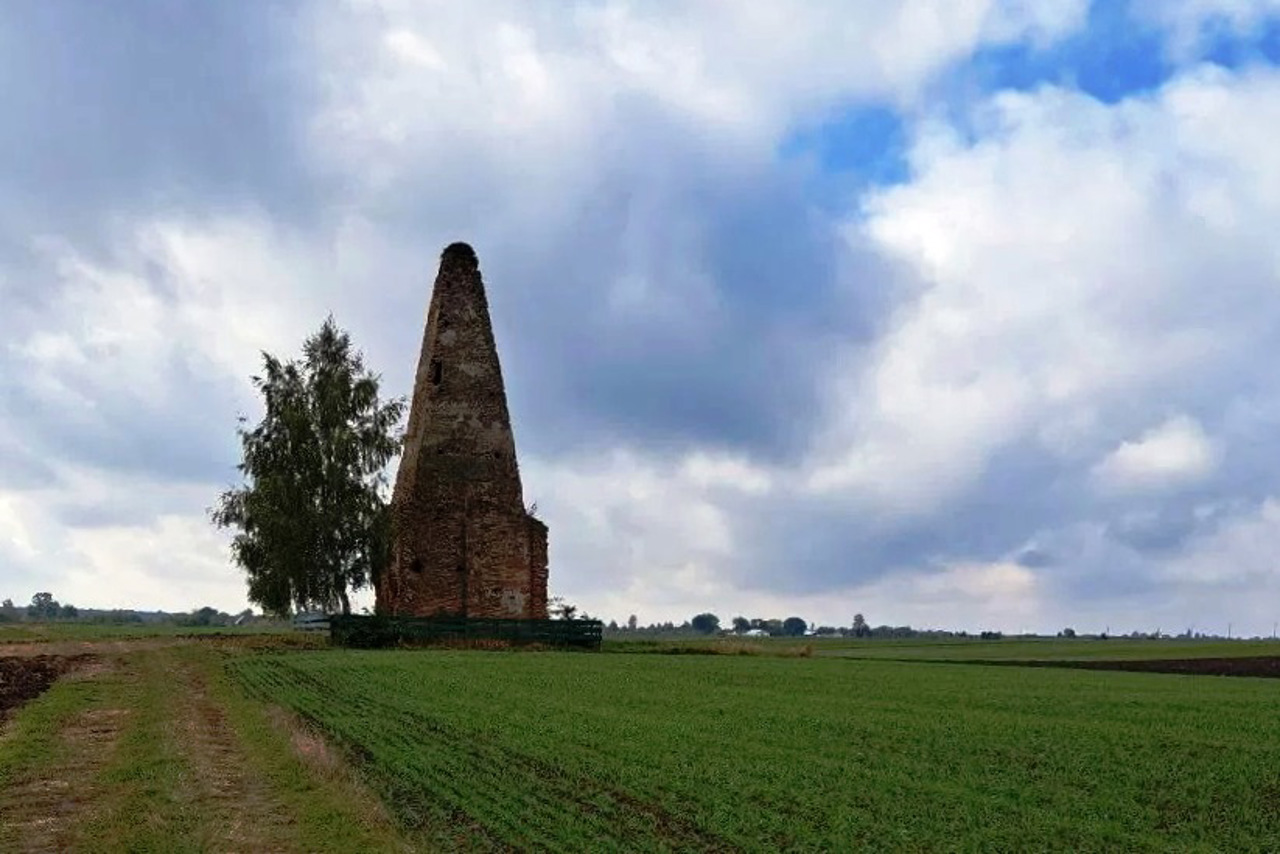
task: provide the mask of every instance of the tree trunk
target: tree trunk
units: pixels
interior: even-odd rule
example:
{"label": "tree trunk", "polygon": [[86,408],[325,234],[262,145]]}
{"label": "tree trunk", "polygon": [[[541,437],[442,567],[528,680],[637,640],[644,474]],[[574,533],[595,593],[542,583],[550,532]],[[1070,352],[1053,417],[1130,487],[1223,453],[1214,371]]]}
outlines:
{"label": "tree trunk", "polygon": [[350,604],[348,596],[344,586],[339,592],[342,605],[342,612],[344,616],[350,616]]}

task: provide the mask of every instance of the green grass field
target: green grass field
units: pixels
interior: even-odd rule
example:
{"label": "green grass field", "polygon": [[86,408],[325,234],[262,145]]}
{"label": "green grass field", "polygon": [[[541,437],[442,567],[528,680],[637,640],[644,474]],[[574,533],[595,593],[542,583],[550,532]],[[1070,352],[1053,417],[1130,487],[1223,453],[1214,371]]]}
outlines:
{"label": "green grass field", "polygon": [[[899,850],[1280,850],[1280,681],[816,658],[523,653],[326,651],[234,657],[228,667],[255,696],[298,712],[345,748],[400,821],[431,848],[843,850],[867,846]],[[860,647],[893,657],[918,648],[922,658],[942,658],[947,647],[902,644]],[[960,658],[992,657],[989,646],[1014,655],[1015,642],[965,645]]]}

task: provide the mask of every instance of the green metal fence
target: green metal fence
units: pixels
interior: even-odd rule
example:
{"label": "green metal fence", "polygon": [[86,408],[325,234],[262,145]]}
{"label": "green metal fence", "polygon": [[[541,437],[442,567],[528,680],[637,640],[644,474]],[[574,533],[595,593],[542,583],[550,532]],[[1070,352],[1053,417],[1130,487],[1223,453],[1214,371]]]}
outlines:
{"label": "green metal fence", "polygon": [[494,619],[445,617],[419,618],[410,617],[335,615],[329,619],[330,639],[336,645],[367,648],[438,643],[442,644],[493,641],[515,644],[536,644],[549,646],[599,649],[602,639],[603,623],[597,620]]}

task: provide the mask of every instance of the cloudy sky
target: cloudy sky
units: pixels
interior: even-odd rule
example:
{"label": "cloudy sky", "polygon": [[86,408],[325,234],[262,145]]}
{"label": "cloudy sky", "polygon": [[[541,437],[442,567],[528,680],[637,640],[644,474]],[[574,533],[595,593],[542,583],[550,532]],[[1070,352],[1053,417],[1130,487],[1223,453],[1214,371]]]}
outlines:
{"label": "cloudy sky", "polygon": [[38,589],[86,607],[244,608],[244,584],[204,511],[237,476],[236,415],[259,413],[249,380],[264,350],[287,355],[332,311],[394,394],[408,393],[431,282],[442,246],[463,239],[477,247],[490,295],[529,499],[551,527],[552,591],[607,619],[682,620],[701,610],[848,624],[856,611],[879,623],[1015,630],[1199,630],[1270,634],[1280,609],[1280,5],[1269,0],[837,0],[833,2],[223,2],[59,0],[0,4],[0,592],[22,602]]}

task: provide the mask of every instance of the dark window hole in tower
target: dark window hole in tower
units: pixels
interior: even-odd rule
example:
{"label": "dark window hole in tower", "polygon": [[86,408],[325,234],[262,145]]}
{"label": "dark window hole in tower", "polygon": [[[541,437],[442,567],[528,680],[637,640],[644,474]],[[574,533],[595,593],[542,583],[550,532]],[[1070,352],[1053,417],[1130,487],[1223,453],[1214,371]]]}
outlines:
{"label": "dark window hole in tower", "polygon": [[460,573],[464,573],[466,568],[464,564],[459,564],[457,567],[457,572]]}
{"label": "dark window hole in tower", "polygon": [[423,568],[421,560],[415,557],[410,564],[410,571],[416,574],[421,574]]}
{"label": "dark window hole in tower", "polygon": [[440,385],[442,378],[442,363],[438,360],[432,360],[430,364],[430,380],[432,384],[436,386]]}

